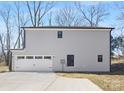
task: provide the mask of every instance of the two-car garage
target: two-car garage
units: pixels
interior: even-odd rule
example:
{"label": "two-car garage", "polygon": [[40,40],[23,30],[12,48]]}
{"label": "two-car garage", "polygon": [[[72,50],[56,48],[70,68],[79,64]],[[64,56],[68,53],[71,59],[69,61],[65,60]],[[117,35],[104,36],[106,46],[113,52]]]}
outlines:
{"label": "two-car garage", "polygon": [[52,71],[52,64],[53,56],[47,55],[15,55],[17,56],[13,56],[14,60],[13,65],[12,63],[14,71]]}

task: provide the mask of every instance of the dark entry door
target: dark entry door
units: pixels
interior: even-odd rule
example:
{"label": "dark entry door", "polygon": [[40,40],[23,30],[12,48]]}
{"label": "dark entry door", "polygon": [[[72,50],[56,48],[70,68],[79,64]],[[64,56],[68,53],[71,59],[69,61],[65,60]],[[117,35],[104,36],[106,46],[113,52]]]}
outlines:
{"label": "dark entry door", "polygon": [[67,66],[74,66],[74,55],[67,55]]}

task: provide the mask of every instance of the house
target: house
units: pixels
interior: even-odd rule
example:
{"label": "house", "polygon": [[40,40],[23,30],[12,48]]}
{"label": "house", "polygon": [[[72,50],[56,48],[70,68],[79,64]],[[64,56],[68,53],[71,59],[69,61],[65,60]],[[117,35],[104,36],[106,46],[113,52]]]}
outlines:
{"label": "house", "polygon": [[110,35],[113,28],[105,27],[34,27],[21,27],[24,31],[24,37],[25,41],[24,44],[24,48],[19,50],[12,50],[12,62],[11,67],[12,71],[58,71],[77,72],[109,72],[111,68],[110,49]]}

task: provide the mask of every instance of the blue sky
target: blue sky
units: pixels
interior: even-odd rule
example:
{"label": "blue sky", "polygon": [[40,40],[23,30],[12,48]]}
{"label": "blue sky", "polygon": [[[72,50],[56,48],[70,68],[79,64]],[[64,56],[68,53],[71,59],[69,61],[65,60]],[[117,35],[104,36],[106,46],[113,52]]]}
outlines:
{"label": "blue sky", "polygon": [[[120,24],[120,23],[117,19],[120,14],[120,10],[117,8],[116,4],[118,4],[122,6],[124,6],[124,2],[120,2],[114,1],[116,2],[109,1],[106,1],[102,2],[105,6],[109,13],[110,13],[109,16],[108,16],[104,19],[107,19],[101,23],[100,26],[106,26],[118,28]],[[50,10],[55,12],[65,6],[70,6],[75,9],[74,2],[68,1],[59,1],[57,2],[56,0],[55,4],[55,8],[54,6],[53,10]],[[1,0],[0,5],[0,11],[4,9],[6,5],[7,7],[10,6],[11,6],[12,9],[14,9],[13,2],[8,1],[10,2],[2,2]],[[92,2],[94,1],[90,2],[82,1],[82,5],[88,6],[91,5],[96,5],[100,2]],[[120,31],[116,29],[111,33],[115,36],[118,35],[120,34]],[[0,20],[1,21],[0,24],[1,29],[0,32],[3,28],[4,30],[4,22],[3,24],[1,17]],[[25,12],[26,10],[27,12],[27,9],[23,4],[22,6]],[[47,18],[46,16],[44,19],[46,22],[45,22],[47,25],[46,17]]]}
{"label": "blue sky", "polygon": [[[116,36],[120,35],[120,31],[118,30],[117,29],[119,26],[117,26],[121,24],[120,21],[117,20],[118,16],[120,15],[120,11],[117,6],[117,5],[122,6],[124,7],[124,2],[122,1],[123,2],[111,1],[102,1],[104,2],[100,1],[102,2],[109,13],[110,14],[106,17],[104,18],[107,19],[103,21],[100,25],[100,26],[104,26],[113,27],[115,28],[115,30],[112,31],[112,35],[115,36]],[[57,3],[56,1],[56,6],[54,7],[54,11],[61,9],[62,7],[69,6],[73,6],[71,7],[75,9],[74,2],[68,1],[64,1],[62,2],[58,1]],[[90,1],[92,2],[88,1],[82,1],[82,3],[81,1],[82,5],[87,6],[92,5],[96,5],[100,2],[96,2]],[[123,12],[124,10],[124,9],[122,10]]]}
{"label": "blue sky", "polygon": [[[116,29],[120,26],[117,26],[121,24],[117,19],[120,14],[120,10],[118,9],[117,5],[122,6],[124,7],[124,2],[122,1],[123,2],[111,1],[102,1],[104,2],[101,1],[105,6],[108,12],[109,12],[109,17],[108,15],[105,19],[107,20],[105,20],[99,25],[104,26],[114,27],[115,29],[116,30],[112,31],[112,35],[115,36],[116,36],[120,35],[120,31]],[[60,9],[65,6],[71,6],[75,8],[74,3],[75,2],[66,1],[62,2],[59,2],[55,3],[57,4],[55,8],[54,6],[55,10],[60,8]],[[90,1],[92,2],[88,1],[82,1],[82,5],[88,6],[91,5],[96,5],[100,2],[96,2]]]}

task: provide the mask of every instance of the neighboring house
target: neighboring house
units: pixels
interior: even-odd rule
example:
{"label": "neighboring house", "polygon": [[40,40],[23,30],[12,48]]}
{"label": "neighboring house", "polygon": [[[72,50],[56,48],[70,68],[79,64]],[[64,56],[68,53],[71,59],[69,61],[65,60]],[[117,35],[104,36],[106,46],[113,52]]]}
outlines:
{"label": "neighboring house", "polygon": [[55,71],[80,72],[109,72],[110,70],[111,61],[110,54],[110,35],[113,28],[105,27],[35,27],[37,28],[31,27],[23,27],[23,29],[25,33],[24,37],[25,39],[25,44],[23,49],[21,50],[12,50],[12,63],[11,65],[12,71]]}

